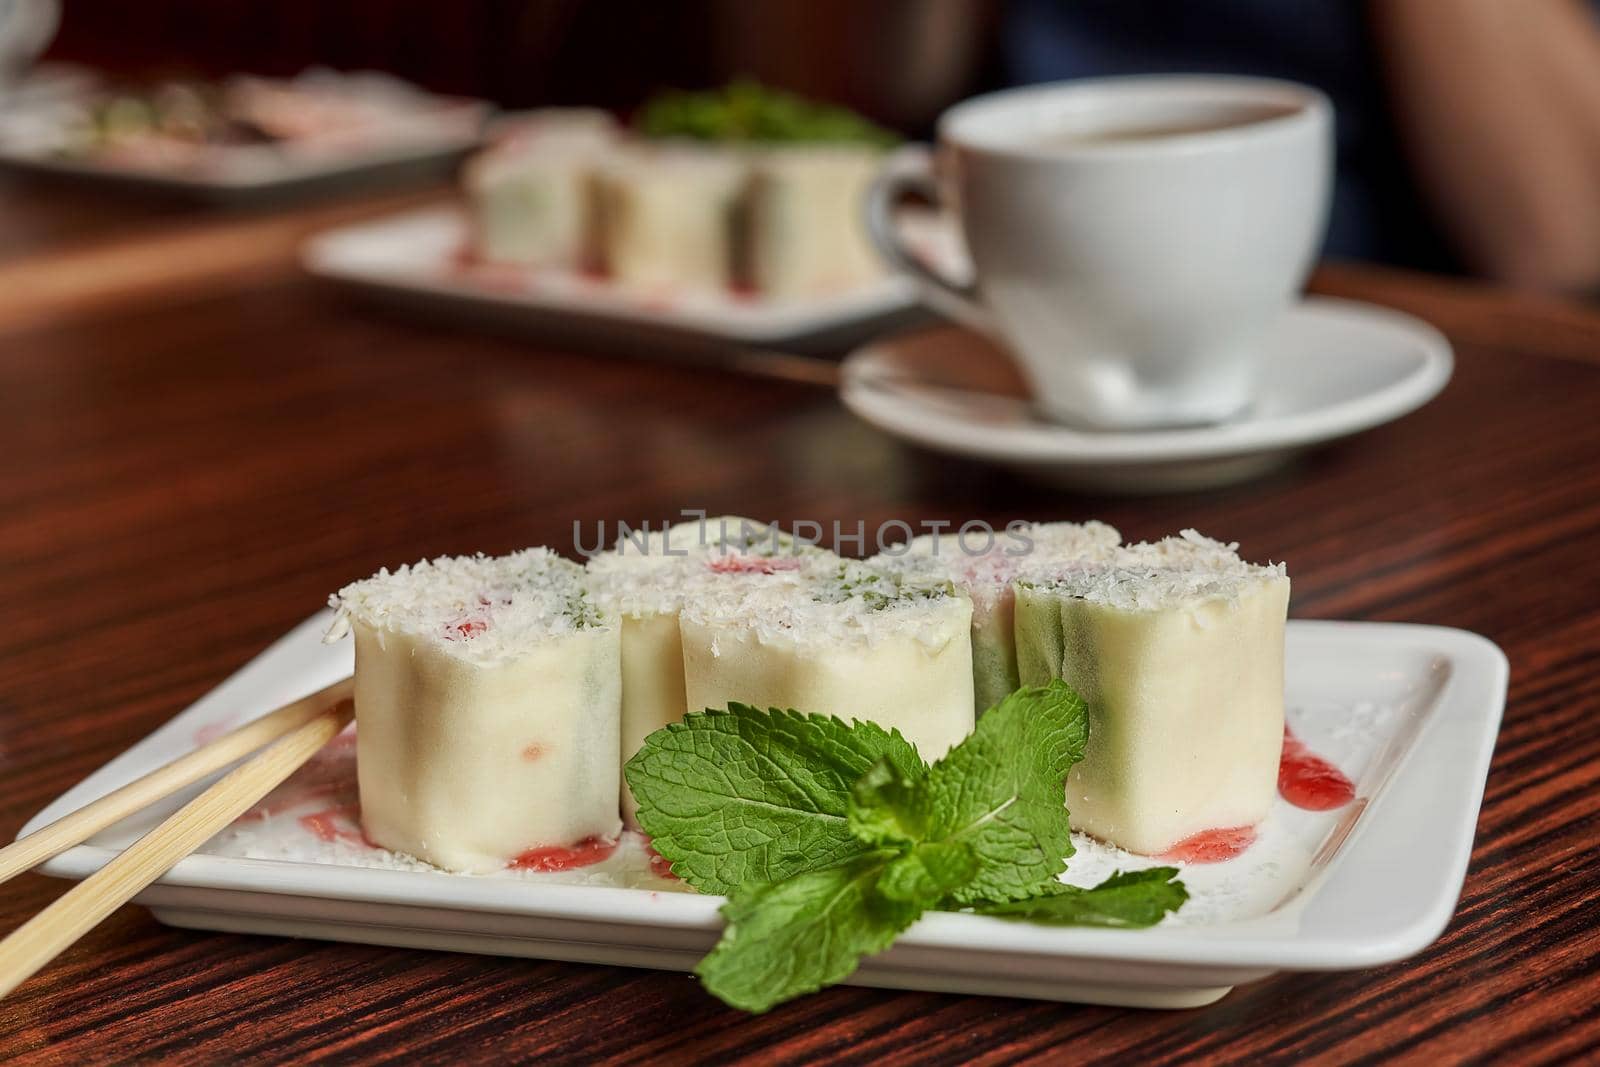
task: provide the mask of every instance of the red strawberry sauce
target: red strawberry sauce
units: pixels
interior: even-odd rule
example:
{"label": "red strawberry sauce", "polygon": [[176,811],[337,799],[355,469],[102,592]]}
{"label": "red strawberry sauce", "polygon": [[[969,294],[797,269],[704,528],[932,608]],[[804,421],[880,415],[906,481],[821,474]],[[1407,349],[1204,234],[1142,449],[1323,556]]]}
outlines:
{"label": "red strawberry sauce", "polygon": [[1188,863],[1211,863],[1229,860],[1243,853],[1256,839],[1255,827],[1243,826],[1202,831],[1184,839],[1159,856],[1160,859]]}
{"label": "red strawberry sauce", "polygon": [[672,869],[671,862],[657,852],[654,848],[649,836],[640,832],[639,836],[643,842],[647,853],[650,870],[657,876],[677,881],[681,880]]}
{"label": "red strawberry sauce", "polygon": [[782,571],[791,571],[798,570],[800,566],[800,559],[789,557],[776,558],[770,557],[731,555],[719,555],[708,561],[707,566],[712,572],[722,574],[770,574]]}
{"label": "red strawberry sauce", "polygon": [[[1309,811],[1325,811],[1344,806],[1355,798],[1355,789],[1351,780],[1329,761],[1313,753],[1285,726],[1278,782],[1280,795],[1292,805]],[[1221,862],[1235,857],[1245,851],[1256,839],[1255,828],[1248,826],[1206,830],[1183,839],[1158,858],[1176,862],[1201,863]]]}
{"label": "red strawberry sauce", "polygon": [[376,848],[359,829],[351,829],[342,824],[357,825],[359,818],[359,808],[355,805],[345,805],[325,809],[302,816],[298,820],[302,827],[324,842],[344,841]]}
{"label": "red strawberry sauce", "polygon": [[530,849],[517,857],[507,866],[513,869],[520,869],[541,872],[554,872],[580,868],[601,862],[610,857],[618,847],[618,840],[591,836],[580,841],[572,846],[561,846]]}
{"label": "red strawberry sauce", "polygon": [[1283,747],[1278,780],[1280,794],[1290,803],[1305,810],[1324,811],[1340,807],[1355,799],[1354,784],[1332,763],[1310,751],[1285,725]]}

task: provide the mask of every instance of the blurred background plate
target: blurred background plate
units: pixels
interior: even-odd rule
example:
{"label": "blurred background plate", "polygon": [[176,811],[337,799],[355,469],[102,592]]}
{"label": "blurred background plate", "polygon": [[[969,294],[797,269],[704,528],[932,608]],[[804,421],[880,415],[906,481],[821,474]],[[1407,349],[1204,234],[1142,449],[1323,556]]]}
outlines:
{"label": "blurred background plate", "polygon": [[[822,343],[837,344],[925,320],[913,281],[889,275],[862,287],[817,297],[771,301],[733,294],[687,293],[653,298],[627,292],[596,276],[573,271],[468,264],[464,255],[469,235],[467,218],[455,207],[417,210],[321,233],[307,244],[301,261],[311,274],[389,298],[389,302],[448,311],[457,317],[501,330],[518,328],[544,336],[555,330],[576,341],[584,334],[604,334],[614,340],[672,337],[751,344],[810,346]],[[928,218],[907,223],[935,242],[943,222]]]}
{"label": "blurred background plate", "polygon": [[418,94],[417,105],[358,138],[327,146],[232,145],[208,147],[192,166],[170,166],[155,160],[145,164],[127,159],[64,154],[58,151],[59,129],[81,111],[80,92],[74,91],[0,108],[0,167],[49,179],[69,180],[115,188],[164,194],[220,205],[245,205],[307,194],[323,194],[398,182],[439,181],[452,174],[460,160],[479,144],[489,105],[479,100]]}

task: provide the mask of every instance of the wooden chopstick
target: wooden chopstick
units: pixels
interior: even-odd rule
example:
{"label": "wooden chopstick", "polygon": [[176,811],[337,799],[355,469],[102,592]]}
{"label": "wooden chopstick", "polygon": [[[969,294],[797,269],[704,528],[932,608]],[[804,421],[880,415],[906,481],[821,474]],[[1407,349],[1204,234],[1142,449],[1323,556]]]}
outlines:
{"label": "wooden chopstick", "polygon": [[346,678],[250,722],[0,849],[0,882],[32,868],[146,806],[222,768],[314,718],[334,704],[353,696],[353,679]]}
{"label": "wooden chopstick", "polygon": [[345,699],[301,725],[228,774],[0,942],[0,997],[8,994],[77,939],[243,813],[344,729],[353,716],[353,701]]}

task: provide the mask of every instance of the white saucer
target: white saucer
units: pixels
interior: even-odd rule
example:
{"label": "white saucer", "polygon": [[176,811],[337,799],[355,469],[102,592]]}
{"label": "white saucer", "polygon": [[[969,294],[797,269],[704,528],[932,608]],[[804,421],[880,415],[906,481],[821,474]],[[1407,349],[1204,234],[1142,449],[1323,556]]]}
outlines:
{"label": "white saucer", "polygon": [[1418,408],[1439,393],[1451,376],[1454,361],[1449,343],[1435,328],[1407,314],[1361,302],[1310,296],[1285,315],[1268,347],[1271,355],[1259,401],[1248,414],[1224,425],[1163,431],[1101,432],[1076,429],[1046,421],[1029,404],[1021,377],[1009,358],[991,341],[965,329],[946,327],[890,339],[854,351],[842,365],[841,398],[856,415],[886,432],[933,450],[1006,464],[1070,487],[1116,492],[1176,491],[1214,487],[1254,477],[1283,463],[1303,449],[1383,424]]}

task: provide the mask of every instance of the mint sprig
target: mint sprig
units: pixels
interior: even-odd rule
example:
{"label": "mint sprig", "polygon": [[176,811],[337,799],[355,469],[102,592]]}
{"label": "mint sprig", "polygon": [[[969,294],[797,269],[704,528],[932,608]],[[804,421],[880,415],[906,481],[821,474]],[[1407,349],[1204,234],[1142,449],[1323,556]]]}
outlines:
{"label": "mint sprig", "polygon": [[723,938],[697,969],[708,990],[731,1005],[755,1012],[846,979],[864,956],[881,951],[928,909],[964,909],[1008,919],[1063,925],[1147,927],[1182,905],[1188,895],[1171,867],[1117,874],[1091,890],[1065,886],[1057,880],[1072,849],[1063,782],[1087,744],[1087,713],[1079,696],[1060,680],[1015,692],[979,719],[975,732],[930,768],[903,737],[874,725],[736,704],[694,715],[651,735],[625,769],[643,827],[676,872],[698,890],[727,895]]}
{"label": "mint sprig", "polygon": [[890,147],[900,138],[848,109],[811,100],[742,79],[722,89],[702,92],[664,92],[648,101],[637,117],[637,126],[647,138],[682,137],[721,142],[802,142],[859,144]]}
{"label": "mint sprig", "polygon": [[1088,732],[1085,704],[1071,688],[1057,679],[1046,686],[1020,689],[984,714],[973,733],[927,772],[924,788],[928,840],[963,841],[979,858],[979,872],[952,896],[960,904],[1025,898],[1061,873],[1073,850],[1068,812],[1064,804],[1064,781],[1072,766],[1082,760]]}
{"label": "mint sprig", "polygon": [[838,865],[868,850],[869,845],[850,831],[848,815],[852,786],[882,757],[919,773],[926,767],[914,747],[899,734],[868,723],[846,724],[837,719],[774,709],[766,712],[734,701],[726,711],[709,709],[654,732],[625,768],[628,784],[639,805],[639,821],[652,838],[652,845],[677,875],[702,892],[729,895],[744,886],[770,884],[803,872]]}
{"label": "mint sprig", "polygon": [[708,989],[729,1005],[751,1012],[764,1012],[779,1002],[838,983],[855,971],[861,957],[883,951],[923,912],[919,904],[892,899],[877,891],[885,870],[882,857],[864,855],[839,866],[806,872],[774,884],[750,888],[734,896],[721,911],[728,924],[718,944],[695,969]]}
{"label": "mint sprig", "polygon": [[1024,900],[977,905],[973,910],[982,914],[1049,925],[1081,925],[1120,928],[1146,927],[1159,922],[1166,913],[1176,911],[1188,898],[1188,891],[1177,878],[1178,870],[1172,867],[1156,867],[1134,871],[1115,873],[1095,887],[1087,889],[1055,883],[1045,891]]}

